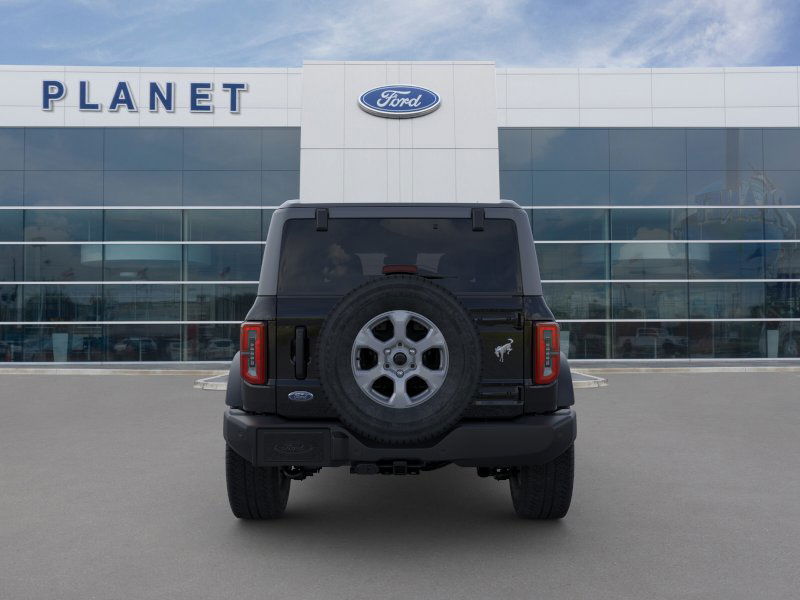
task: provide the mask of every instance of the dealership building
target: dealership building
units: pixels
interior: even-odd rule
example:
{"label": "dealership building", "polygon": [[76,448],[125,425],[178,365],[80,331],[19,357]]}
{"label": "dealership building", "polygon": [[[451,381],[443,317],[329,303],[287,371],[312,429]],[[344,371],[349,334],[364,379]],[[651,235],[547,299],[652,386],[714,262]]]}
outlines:
{"label": "dealership building", "polygon": [[[236,352],[239,324],[255,297],[266,232],[274,209],[289,199],[340,202],[495,202],[500,198],[514,200],[530,214],[546,300],[562,326],[562,347],[573,359],[788,359],[800,357],[800,78],[797,68],[575,69],[496,68],[493,62],[308,62],[301,68],[167,68],[0,66],[0,360],[25,363],[225,361]],[[434,109],[413,118],[391,118],[368,110],[359,100],[374,88],[400,89],[412,84],[436,96]]]}

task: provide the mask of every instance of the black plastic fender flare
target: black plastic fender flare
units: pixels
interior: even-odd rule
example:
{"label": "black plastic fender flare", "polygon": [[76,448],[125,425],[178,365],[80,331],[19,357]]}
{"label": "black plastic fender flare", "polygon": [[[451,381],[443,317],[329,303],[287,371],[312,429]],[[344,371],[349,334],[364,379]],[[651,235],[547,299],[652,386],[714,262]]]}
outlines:
{"label": "black plastic fender flare", "polygon": [[562,351],[560,354],[560,368],[558,380],[558,389],[557,408],[566,408],[574,405],[574,392],[570,366],[566,355]]}
{"label": "black plastic fender flare", "polygon": [[243,407],[242,394],[242,384],[240,370],[240,354],[238,351],[232,359],[229,371],[226,392],[225,402],[227,406],[240,409]]}

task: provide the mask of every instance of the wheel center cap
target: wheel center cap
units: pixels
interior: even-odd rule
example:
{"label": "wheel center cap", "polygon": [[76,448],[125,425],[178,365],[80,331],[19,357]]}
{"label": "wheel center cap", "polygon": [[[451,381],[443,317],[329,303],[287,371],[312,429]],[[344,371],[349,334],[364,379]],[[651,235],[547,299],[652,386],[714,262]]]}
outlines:
{"label": "wheel center cap", "polygon": [[393,357],[393,361],[396,365],[400,366],[405,365],[407,361],[407,357],[404,353],[400,352],[397,352]]}

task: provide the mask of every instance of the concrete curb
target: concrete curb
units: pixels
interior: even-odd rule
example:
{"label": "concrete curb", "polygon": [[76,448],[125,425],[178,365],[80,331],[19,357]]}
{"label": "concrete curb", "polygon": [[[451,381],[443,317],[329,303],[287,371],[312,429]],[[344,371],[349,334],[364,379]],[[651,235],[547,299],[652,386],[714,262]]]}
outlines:
{"label": "concrete curb", "polygon": [[761,366],[744,365],[740,366],[713,366],[703,367],[699,366],[689,367],[610,367],[582,368],[581,373],[598,375],[617,374],[654,373],[690,373],[697,374],[720,373],[800,373],[800,366]]}
{"label": "concrete curb", "polygon": [[198,369],[134,369],[112,368],[63,368],[41,367],[2,367],[0,371],[0,375],[123,375],[192,375],[217,376],[226,372],[218,370]]}

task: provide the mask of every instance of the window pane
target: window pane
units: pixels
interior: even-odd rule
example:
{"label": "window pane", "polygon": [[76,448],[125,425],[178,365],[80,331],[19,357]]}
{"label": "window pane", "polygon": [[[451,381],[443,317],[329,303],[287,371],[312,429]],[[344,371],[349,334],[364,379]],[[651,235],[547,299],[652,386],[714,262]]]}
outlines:
{"label": "window pane", "polygon": [[686,204],[686,175],[684,171],[611,171],[611,203],[617,205],[647,205],[670,204]]}
{"label": "window pane", "polygon": [[103,129],[97,128],[76,127],[74,128],[26,128],[25,133],[25,170],[103,170]]}
{"label": "window pane", "polygon": [[21,361],[23,356],[24,326],[10,326],[0,326],[0,362]]}
{"label": "window pane", "polygon": [[609,171],[535,171],[533,175],[533,194],[534,204],[539,206],[552,205],[609,205]]}
{"label": "window pane", "polygon": [[533,170],[605,170],[609,168],[609,132],[605,129],[536,129],[533,133]]}
{"label": "window pane", "polygon": [[73,362],[102,361],[104,357],[102,327],[95,325],[70,325],[65,324],[56,326],[37,325],[24,327],[24,338],[22,344],[23,349],[22,360],[33,362]]}
{"label": "window pane", "polygon": [[179,281],[181,265],[181,246],[177,244],[166,245],[152,244],[140,245],[126,244],[104,246],[104,279],[113,281],[128,280]]}
{"label": "window pane", "polygon": [[102,246],[93,244],[72,244],[70,245],[29,245],[24,247],[25,261],[25,279],[31,281],[101,281]]}
{"label": "window pane", "polygon": [[262,174],[262,206],[275,206],[279,205],[285,201],[299,198],[299,171],[264,171]]}
{"label": "window pane", "polygon": [[261,171],[183,171],[183,204],[188,206],[197,205],[259,205],[261,201]]}
{"label": "window pane", "polygon": [[765,172],[765,180],[764,185],[767,190],[765,204],[800,204],[800,171],[773,171]]}
{"label": "window pane", "polygon": [[0,205],[5,206],[20,206],[24,204],[23,191],[23,171],[0,171]]}
{"label": "window pane", "polygon": [[763,283],[693,283],[689,283],[690,305],[690,318],[756,318],[764,316],[765,289]]}
{"label": "window pane", "polygon": [[106,210],[105,215],[105,240],[110,241],[169,241],[181,239],[181,210]]}
{"label": "window pane", "polygon": [[299,171],[300,165],[300,128],[264,128],[261,133],[262,137],[262,159],[261,170],[290,170]]}
{"label": "window pane", "polygon": [[101,204],[103,175],[101,171],[26,171],[24,201],[25,205],[85,205],[92,206]]}
{"label": "window pane", "polygon": [[691,278],[714,279],[760,279],[764,277],[764,245],[759,243],[723,243],[719,244],[688,244],[689,260],[689,274]]}
{"label": "window pane", "polygon": [[171,361],[180,359],[181,336],[180,325],[114,325],[106,327],[107,335],[107,351],[106,360],[113,361]]}
{"label": "window pane", "polygon": [[19,210],[0,210],[0,241],[21,241],[23,238],[23,211]]}
{"label": "window pane", "polygon": [[0,281],[14,281],[23,280],[23,246],[15,245],[0,245]]}
{"label": "window pane", "polygon": [[[4,285],[0,285],[0,321],[16,321],[21,320],[22,308],[22,288],[25,286]],[[4,350],[8,350],[2,347],[2,337],[0,337],[0,362],[4,361]]]}
{"label": "window pane", "polygon": [[665,359],[684,358],[688,357],[688,328],[686,322],[666,322],[650,321],[652,322],[612,323],[613,341],[613,359]]}
{"label": "window pane", "polygon": [[766,330],[765,323],[759,322],[695,322],[689,324],[690,338],[690,355],[694,358],[761,358],[766,356]]}
{"label": "window pane", "polygon": [[272,216],[274,210],[268,209],[266,210],[262,210],[262,231],[261,240],[266,240]]}
{"label": "window pane", "polygon": [[759,171],[688,171],[687,176],[688,199],[691,204],[718,205],[757,205],[783,203],[783,193],[770,182],[765,180],[763,172]]}
{"label": "window pane", "polygon": [[688,209],[688,231],[689,239],[706,240],[718,240],[722,239],[743,240],[763,239],[764,233],[763,210],[758,208],[733,208],[712,209]]}
{"label": "window pane", "polygon": [[536,240],[599,240],[608,239],[608,211],[603,209],[589,210],[531,210],[534,238]]}
{"label": "window pane", "polygon": [[800,239],[800,209],[769,208],[763,209],[764,227],[764,239]]}
{"label": "window pane", "polygon": [[111,170],[178,170],[182,168],[183,129],[177,128],[110,128],[105,129],[105,168]]}
{"label": "window pane", "polygon": [[620,243],[611,245],[611,273],[613,279],[683,279],[687,278],[686,255],[686,245],[670,243]]}
{"label": "window pane", "polygon": [[681,129],[611,129],[610,134],[610,159],[611,169],[618,170],[684,170],[686,166],[686,144],[685,131]]}
{"label": "window pane", "polygon": [[607,341],[609,324],[605,323],[561,323],[560,350],[568,355],[568,359],[602,359],[607,358]]}
{"label": "window pane", "polygon": [[531,156],[532,133],[531,129],[511,129],[501,128],[498,133],[499,155],[500,170],[528,170],[532,169]]}
{"label": "window pane", "polygon": [[29,241],[98,241],[102,239],[102,218],[100,210],[27,210],[25,215],[24,240]]}
{"label": "window pane", "polygon": [[187,280],[213,280],[258,281],[263,250],[262,244],[237,244],[235,245],[192,245],[186,247],[186,264]]}
{"label": "window pane", "polygon": [[258,285],[210,285],[186,285],[186,320],[199,321],[213,320],[230,321],[243,321],[247,313],[254,303]]}
{"label": "window pane", "polygon": [[766,316],[773,318],[777,317],[800,318],[800,282],[778,282],[765,284],[766,306]]}
{"label": "window pane", "polygon": [[779,243],[775,244],[765,244],[766,262],[766,278],[773,279],[800,279],[800,244],[796,243]]}
{"label": "window pane", "polygon": [[611,213],[611,239],[622,240],[673,240],[686,238],[686,209],[613,209]]}
{"label": "window pane", "polygon": [[94,321],[101,320],[101,297],[100,286],[94,285],[27,285],[19,287],[23,288],[24,304],[24,321]]}
{"label": "window pane", "polygon": [[718,129],[687,129],[686,133],[687,153],[687,169],[692,170],[759,170],[763,168],[762,145],[762,133],[760,129],[751,129],[722,128]]}
{"label": "window pane", "polygon": [[783,358],[796,358],[800,357],[800,323],[796,322],[782,323],[775,329],[768,328],[766,332],[768,354],[769,358],[775,356]]}
{"label": "window pane", "polygon": [[152,321],[159,320],[172,321],[181,320],[181,285],[156,285],[139,284],[135,285],[104,285],[104,320],[137,320]]}
{"label": "window pane", "polygon": [[631,283],[618,283],[612,284],[612,317],[616,319],[686,319],[688,315],[687,304],[687,283],[647,283],[633,282]]}
{"label": "window pane", "polygon": [[178,206],[182,205],[182,171],[105,171],[104,176],[104,203],[108,206],[138,206],[157,205]]}
{"label": "window pane", "polygon": [[256,128],[205,128],[187,128],[183,129],[184,141],[184,155],[183,168],[189,170],[261,170],[261,131]]}
{"label": "window pane", "polygon": [[191,241],[235,241],[240,240],[251,241],[259,241],[263,239],[261,235],[261,210],[256,209],[252,210],[185,210],[185,226],[184,239]]}
{"label": "window pane", "polygon": [[19,170],[24,168],[24,128],[6,128],[4,127],[0,129],[0,170]]}
{"label": "window pane", "polygon": [[608,249],[606,244],[545,244],[536,246],[541,278],[545,280],[608,279],[607,265],[607,257]]}
{"label": "window pane", "polygon": [[763,132],[764,160],[766,169],[793,170],[800,170],[800,129],[795,128],[789,129],[781,129],[765,128]]}
{"label": "window pane", "polygon": [[215,324],[217,325],[189,325],[185,327],[186,353],[186,360],[211,361],[229,362],[238,349],[239,326],[235,325]]}
{"label": "window pane", "polygon": [[608,318],[607,284],[582,283],[576,284],[545,283],[542,288],[547,304],[557,319],[601,319]]}
{"label": "window pane", "polygon": [[531,205],[533,201],[532,174],[530,171],[500,171],[500,198],[505,199],[512,200],[523,206]]}

